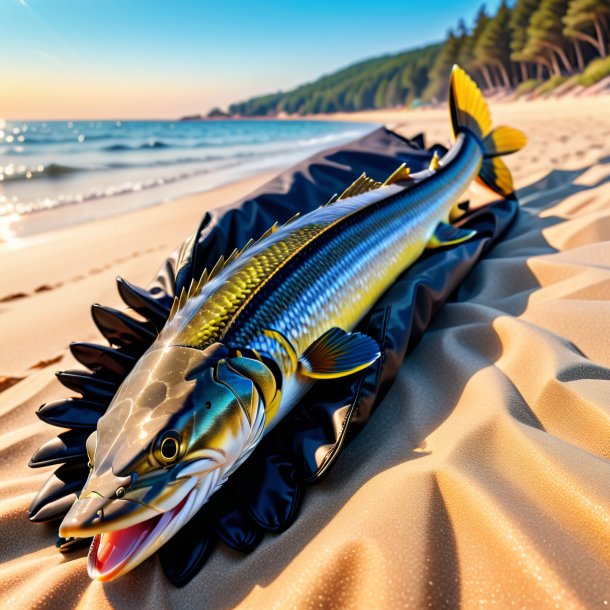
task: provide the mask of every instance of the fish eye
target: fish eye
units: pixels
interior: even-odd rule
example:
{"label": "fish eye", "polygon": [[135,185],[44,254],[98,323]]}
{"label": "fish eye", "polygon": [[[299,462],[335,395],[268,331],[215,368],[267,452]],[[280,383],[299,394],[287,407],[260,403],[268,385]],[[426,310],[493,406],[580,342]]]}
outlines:
{"label": "fish eye", "polygon": [[177,431],[171,430],[161,433],[155,442],[154,451],[154,457],[160,464],[165,465],[171,464],[177,460],[180,454],[182,437]]}
{"label": "fish eye", "polygon": [[161,454],[164,459],[169,461],[174,460],[177,456],[179,451],[179,447],[176,439],[170,437],[163,440],[161,447]]}

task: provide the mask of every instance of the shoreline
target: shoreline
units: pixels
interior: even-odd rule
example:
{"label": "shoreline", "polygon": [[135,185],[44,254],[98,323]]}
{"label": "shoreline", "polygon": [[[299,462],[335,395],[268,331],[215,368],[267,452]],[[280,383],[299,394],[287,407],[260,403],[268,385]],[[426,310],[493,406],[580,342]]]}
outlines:
{"label": "shoreline", "polygon": [[373,126],[343,122],[305,121],[282,122],[266,120],[263,126],[179,129],[154,123],[141,128],[126,120],[120,129],[113,124],[84,125],[77,144],[72,132],[61,121],[50,135],[39,135],[41,126],[36,124],[16,126],[11,130],[33,132],[32,141],[29,145],[8,150],[2,155],[7,164],[0,166],[0,242],[122,214],[208,191],[263,172],[279,172],[332,145],[342,145],[369,131]]}

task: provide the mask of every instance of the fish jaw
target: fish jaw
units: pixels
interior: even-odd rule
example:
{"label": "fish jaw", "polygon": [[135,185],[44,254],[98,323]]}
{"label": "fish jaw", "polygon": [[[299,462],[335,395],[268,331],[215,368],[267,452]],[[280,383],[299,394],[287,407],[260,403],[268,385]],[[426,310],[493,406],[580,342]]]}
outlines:
{"label": "fish jaw", "polygon": [[132,570],[152,555],[181,529],[219,487],[224,482],[223,469],[219,467],[209,472],[204,479],[200,480],[198,485],[193,486],[173,508],[123,528],[105,531],[95,534],[88,555],[88,573],[91,578],[105,582],[110,581]]}

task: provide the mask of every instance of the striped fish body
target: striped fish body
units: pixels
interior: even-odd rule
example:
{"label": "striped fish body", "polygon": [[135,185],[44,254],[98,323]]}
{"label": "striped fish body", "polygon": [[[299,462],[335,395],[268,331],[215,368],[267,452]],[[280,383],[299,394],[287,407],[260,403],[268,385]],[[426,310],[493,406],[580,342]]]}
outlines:
{"label": "striped fish body", "polygon": [[216,342],[235,348],[252,350],[269,355],[281,368],[285,390],[278,416],[283,416],[310,385],[309,378],[293,379],[295,371],[285,343],[264,332],[268,330],[278,331],[290,341],[298,357],[330,328],[337,327],[349,332],[357,325],[383,293],[423,252],[439,223],[447,221],[451,208],[479,172],[483,157],[481,146],[471,134],[459,134],[455,144],[436,169],[414,174],[410,181],[390,185],[319,208],[281,228],[247,250],[212,280],[178,312],[158,340],[165,345],[181,345],[203,349]]}

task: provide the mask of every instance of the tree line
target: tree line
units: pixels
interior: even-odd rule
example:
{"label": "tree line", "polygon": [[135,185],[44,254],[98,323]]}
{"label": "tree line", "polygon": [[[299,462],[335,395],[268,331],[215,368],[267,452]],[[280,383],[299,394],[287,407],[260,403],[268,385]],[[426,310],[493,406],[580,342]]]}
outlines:
{"label": "tree line", "polygon": [[[450,30],[430,73],[430,82],[424,94],[425,99],[438,99],[446,95],[448,74],[456,61],[471,73],[485,89],[518,87],[522,83],[533,80],[537,82],[546,79],[564,80],[570,75],[583,72],[592,60],[607,58],[610,28],[610,0],[518,0],[510,5],[504,0],[495,15],[489,15],[483,6],[480,10],[471,29],[462,20],[455,30]],[[605,59],[606,72],[610,74],[610,63]]]}
{"label": "tree line", "polygon": [[534,87],[546,80],[558,85],[571,75],[593,70],[595,80],[610,74],[610,59],[607,55],[610,38],[610,0],[517,0],[511,3],[504,0],[494,14],[489,14],[483,4],[470,27],[462,20],[448,32],[444,42],[394,55],[389,55],[364,61],[289,91],[260,96],[229,106],[230,115],[264,116],[282,114],[311,114],[384,108],[423,103],[442,99],[446,96],[449,73],[454,63],[458,63],[473,75],[483,89]]}

